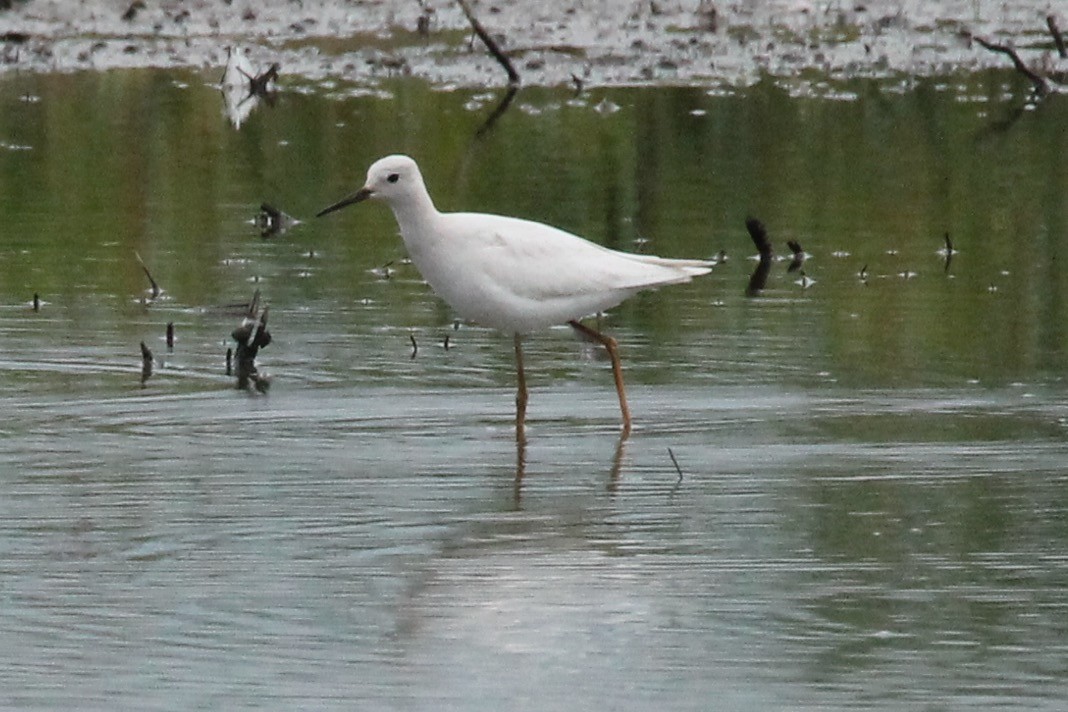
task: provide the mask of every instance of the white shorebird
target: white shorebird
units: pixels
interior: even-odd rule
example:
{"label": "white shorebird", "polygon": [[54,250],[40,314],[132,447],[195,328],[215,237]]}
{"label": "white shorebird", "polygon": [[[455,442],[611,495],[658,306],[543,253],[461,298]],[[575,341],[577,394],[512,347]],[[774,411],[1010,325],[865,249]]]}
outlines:
{"label": "white shorebird", "polygon": [[435,208],[415,160],[401,154],[378,159],[369,169],[364,187],[319,212],[318,217],[369,198],[384,200],[393,211],[410,259],[431,287],[462,318],[513,334],[517,369],[517,440],[523,442],[527,394],[521,345],[522,335],[563,322],[604,346],[611,360],[623,422],[623,438],[630,434],[631,424],[616,340],[580,323],[578,319],[607,310],[641,290],[685,282],[711,271],[713,261],[672,259],[614,251],[553,227],[528,220],[483,213],[442,213]]}

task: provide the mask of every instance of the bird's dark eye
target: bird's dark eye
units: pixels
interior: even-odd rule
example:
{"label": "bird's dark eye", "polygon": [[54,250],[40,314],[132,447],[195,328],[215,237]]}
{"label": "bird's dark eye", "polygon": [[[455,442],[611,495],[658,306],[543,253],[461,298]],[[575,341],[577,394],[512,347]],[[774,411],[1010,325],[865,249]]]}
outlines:
{"label": "bird's dark eye", "polygon": [[387,180],[390,183],[396,183],[399,179],[399,174],[395,173],[393,173],[388,175]]}

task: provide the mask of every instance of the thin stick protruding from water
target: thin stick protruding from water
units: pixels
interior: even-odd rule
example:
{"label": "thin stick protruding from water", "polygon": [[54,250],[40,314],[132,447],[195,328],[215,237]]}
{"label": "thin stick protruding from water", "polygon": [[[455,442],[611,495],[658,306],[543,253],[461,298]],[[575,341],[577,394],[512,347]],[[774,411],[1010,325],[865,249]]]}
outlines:
{"label": "thin stick protruding from water", "polygon": [[151,297],[154,299],[158,297],[162,291],[150,272],[147,266],[137,251],[135,251],[135,257],[142,268],[151,285]]}
{"label": "thin stick protruding from water", "polygon": [[684,477],[683,472],[673,451],[669,446],[667,449],[670,458],[678,475],[678,482],[682,481]]}
{"label": "thin stick protruding from water", "polygon": [[520,78],[511,61],[481,24],[465,0],[456,0],[460,6],[475,32],[485,45],[490,53],[506,71],[509,81],[509,86],[518,87],[521,82]]}
{"label": "thin stick protruding from water", "polygon": [[153,364],[154,358],[152,352],[143,340],[140,345],[142,360],[141,385],[143,386],[152,375],[153,371]]}

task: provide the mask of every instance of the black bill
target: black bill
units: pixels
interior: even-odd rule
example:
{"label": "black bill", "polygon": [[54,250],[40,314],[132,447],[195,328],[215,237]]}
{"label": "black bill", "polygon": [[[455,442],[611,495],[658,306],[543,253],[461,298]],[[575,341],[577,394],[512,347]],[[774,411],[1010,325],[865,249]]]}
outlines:
{"label": "black bill", "polygon": [[349,205],[363,201],[371,197],[373,193],[370,189],[365,187],[331,205],[317,213],[316,217],[321,217],[329,213],[336,211]]}

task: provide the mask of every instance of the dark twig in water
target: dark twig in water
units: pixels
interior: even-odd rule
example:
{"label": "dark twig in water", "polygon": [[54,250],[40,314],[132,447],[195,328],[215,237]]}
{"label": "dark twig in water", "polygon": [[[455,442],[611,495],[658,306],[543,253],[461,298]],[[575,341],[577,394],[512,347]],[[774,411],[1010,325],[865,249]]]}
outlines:
{"label": "dark twig in water", "polygon": [[158,297],[162,291],[158,284],[153,277],[145,263],[137,251],[135,251],[135,256],[151,285],[151,298],[154,299]]}
{"label": "dark twig in water", "polygon": [[256,289],[251,300],[247,303],[247,307],[245,316],[249,319],[255,319],[259,308],[259,303],[261,296],[261,290]]}
{"label": "dark twig in water", "polygon": [[267,70],[253,77],[248,77],[250,83],[249,88],[250,95],[268,99],[273,98],[270,83],[277,80],[280,69],[280,64],[276,62],[271,64]]}
{"label": "dark twig in water", "polygon": [[746,220],[746,227],[759,253],[759,261],[757,266],[750,278],[746,292],[747,296],[756,296],[764,289],[769,274],[774,253],[764,225],[760,220],[751,217]]}
{"label": "dark twig in water", "polygon": [[264,201],[261,205],[261,212],[258,218],[259,226],[261,230],[261,236],[267,236],[275,234],[280,230],[281,219],[281,211]]}
{"label": "dark twig in water", "polygon": [[683,472],[673,451],[670,447],[667,450],[670,458],[678,475],[678,482],[682,481],[684,477]]}
{"label": "dark twig in water", "polygon": [[1046,78],[1036,72],[1026,65],[1015,50],[1009,46],[991,42],[981,37],[969,33],[967,36],[989,51],[1004,54],[1010,58],[1017,71],[1025,76],[1032,83],[1035,93],[1039,98],[1044,97],[1050,92],[1050,87]]}
{"label": "dark twig in water", "polygon": [[774,251],[771,242],[768,238],[766,228],[760,220],[753,218],[746,219],[746,227],[758,251],[760,258],[769,260],[774,256]]}
{"label": "dark twig in water", "polygon": [[166,328],[165,337],[166,343],[168,350],[173,351],[174,343],[174,335],[175,331],[173,322],[168,322]]}
{"label": "dark twig in water", "polygon": [[395,261],[392,260],[379,267],[371,269],[371,273],[382,279],[389,280],[393,275],[395,271],[391,268]]}
{"label": "dark twig in water", "polygon": [[1066,47],[1065,41],[1057,23],[1056,17],[1051,14],[1046,17],[1047,26],[1053,38],[1059,56],[1063,59],[1068,58],[1068,47]]}
{"label": "dark twig in water", "polygon": [[284,231],[292,221],[290,217],[278,209],[268,203],[262,202],[260,208],[260,212],[257,216],[256,223],[260,230],[261,237],[267,238],[278,234]]}
{"label": "dark twig in water", "polygon": [[152,352],[143,340],[140,344],[142,359],[141,383],[143,386],[152,375],[153,371],[153,364],[154,358]]}
{"label": "dark twig in water", "polygon": [[232,347],[228,347],[226,352],[225,373],[228,377],[232,375],[232,367],[233,351]]}
{"label": "dark twig in water", "polygon": [[411,359],[415,359],[418,352],[418,345],[414,335],[414,333],[410,333],[409,336],[412,347],[412,351],[410,357]]}
{"label": "dark twig in water", "polygon": [[270,65],[264,72],[253,75],[240,66],[235,65],[237,72],[248,81],[248,92],[247,97],[255,97],[267,99],[270,104],[274,97],[274,93],[269,84],[277,79],[281,65],[276,62]]}
{"label": "dark twig in water", "polygon": [[806,254],[798,242],[790,239],[787,244],[792,253],[792,259],[786,272],[791,273],[800,269],[806,257]]}
{"label": "dark twig in water", "polygon": [[944,232],[944,250],[942,251],[944,256],[944,274],[949,272],[953,256],[956,252],[953,246],[953,244],[948,231]]}
{"label": "dark twig in water", "polygon": [[259,349],[271,344],[272,338],[267,326],[269,308],[265,306],[256,318],[261,294],[257,289],[251,301],[249,310],[241,325],[232,332],[232,337],[236,342],[235,358],[237,386],[240,389],[246,389],[251,385],[264,394],[270,386],[270,380],[258,372],[255,362]]}
{"label": "dark twig in water", "polygon": [[266,329],[269,310],[269,307],[265,306],[262,311],[259,319],[256,324],[250,343],[258,348],[269,344],[271,340],[271,336]]}
{"label": "dark twig in water", "polygon": [[33,296],[32,304],[34,312],[39,312],[41,303],[39,293],[35,292]]}
{"label": "dark twig in water", "polygon": [[509,81],[509,86],[518,87],[520,83],[520,78],[511,61],[488,32],[484,28],[473,13],[466,0],[456,0],[460,6],[475,32],[485,45],[490,53],[506,71]]}

